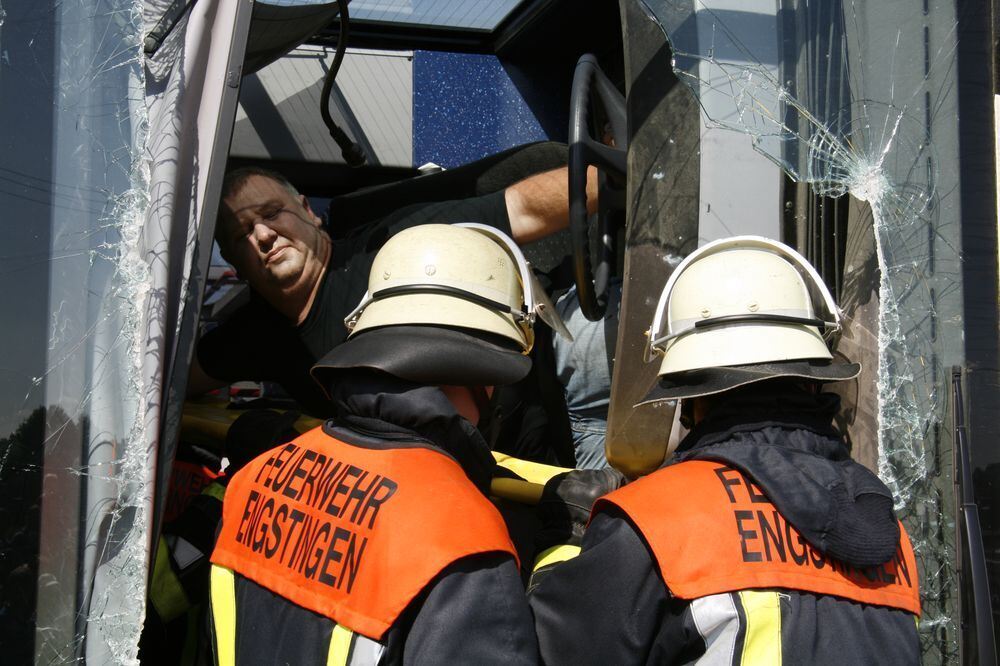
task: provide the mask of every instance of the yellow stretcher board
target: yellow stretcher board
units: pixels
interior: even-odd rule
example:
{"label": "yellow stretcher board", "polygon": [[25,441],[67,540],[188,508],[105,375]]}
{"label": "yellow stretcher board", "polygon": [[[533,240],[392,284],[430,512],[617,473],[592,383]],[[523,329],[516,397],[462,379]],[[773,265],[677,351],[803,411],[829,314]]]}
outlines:
{"label": "yellow stretcher board", "polygon": [[[495,497],[530,505],[538,504],[545,483],[552,477],[570,469],[519,459],[502,453],[494,452],[498,465],[516,474],[519,478],[494,477],[491,486],[491,492]],[[206,401],[185,401],[181,424],[181,435],[185,440],[220,452],[230,425],[244,412],[240,410],[228,409],[225,401]],[[323,424],[321,420],[302,415],[295,423],[296,429],[303,433]]]}

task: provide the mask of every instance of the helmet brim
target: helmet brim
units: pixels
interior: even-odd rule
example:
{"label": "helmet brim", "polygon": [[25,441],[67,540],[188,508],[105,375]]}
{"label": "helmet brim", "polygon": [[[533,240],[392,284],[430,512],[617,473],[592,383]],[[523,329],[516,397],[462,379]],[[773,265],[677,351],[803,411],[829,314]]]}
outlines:
{"label": "helmet brim", "polygon": [[312,376],[325,390],[335,371],[362,368],[377,370],[415,383],[428,385],[497,386],[512,384],[524,378],[531,369],[531,358],[512,349],[499,340],[489,339],[488,334],[477,334],[439,326],[395,325],[361,331],[329,352],[311,370]]}
{"label": "helmet brim", "polygon": [[800,378],[821,382],[845,381],[857,377],[861,371],[860,363],[842,363],[819,360],[799,360],[698,369],[663,375],[641,402],[635,406],[664,401],[713,395],[749,384],[775,378]]}

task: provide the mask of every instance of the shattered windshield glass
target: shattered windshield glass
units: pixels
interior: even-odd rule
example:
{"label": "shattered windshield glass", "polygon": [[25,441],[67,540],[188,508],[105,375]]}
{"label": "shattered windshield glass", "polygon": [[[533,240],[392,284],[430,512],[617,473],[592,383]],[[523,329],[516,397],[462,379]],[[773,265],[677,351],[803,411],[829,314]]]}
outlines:
{"label": "shattered windshield glass", "polygon": [[[156,523],[153,502],[169,465],[158,466],[162,430],[179,421],[177,387],[185,383],[192,325],[197,316],[199,222],[210,201],[204,184],[218,146],[228,146],[229,135],[216,136],[219,125],[231,130],[236,86],[226,85],[231,42],[247,33],[251,4],[203,0],[195,11],[161,22],[173,5],[170,1],[106,0],[54,3],[0,0],[0,206],[6,238],[0,252],[0,341],[0,590],[0,637],[4,663],[136,663],[146,602],[150,549]],[[157,24],[169,26],[155,46],[144,53],[145,31]]]}
{"label": "shattered windshield glass", "polygon": [[946,415],[949,366],[961,362],[962,317],[957,188],[959,173],[940,165],[957,164],[956,20],[952,3],[799,2],[775,3],[752,2],[643,0],[665,32],[673,54],[672,71],[698,98],[703,122],[711,128],[739,133],[795,183],[806,183],[815,195],[829,197],[849,195],[856,203],[848,233],[841,301],[850,321],[839,349],[867,367],[848,404],[853,418],[848,428],[855,454],[875,468],[897,497],[897,508],[914,542],[920,573],[924,614],[920,622],[925,658],[945,662],[957,656],[950,417]]}
{"label": "shattered windshield glass", "polygon": [[[144,579],[145,530],[129,542],[122,538],[145,519],[147,455],[141,399],[142,311],[147,295],[148,267],[137,250],[149,194],[141,161],[146,129],[142,87],[141,7],[130,0],[54,4],[4,0],[0,16],[0,201],[6,238],[0,254],[3,361],[0,370],[0,567],[0,638],[6,663],[67,663],[102,654],[127,654],[129,633],[117,627],[142,615],[141,598],[134,587]],[[120,582],[95,590],[96,569],[110,564],[107,575]],[[87,644],[87,630],[103,637]]]}

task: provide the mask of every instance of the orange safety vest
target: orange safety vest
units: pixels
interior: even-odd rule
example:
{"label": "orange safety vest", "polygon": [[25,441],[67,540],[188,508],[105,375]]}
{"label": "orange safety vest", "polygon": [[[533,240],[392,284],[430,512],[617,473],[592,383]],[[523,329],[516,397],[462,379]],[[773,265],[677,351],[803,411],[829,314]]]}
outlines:
{"label": "orange safety vest", "polygon": [[211,562],[233,570],[294,603],[375,640],[381,639],[400,614],[431,580],[453,562],[470,555],[497,552],[517,557],[504,523],[496,508],[478,491],[455,461],[426,447],[371,449],[343,443],[317,428],[258,457],[232,477],[225,496],[222,527]]}
{"label": "orange safety vest", "polygon": [[666,467],[597,501],[595,513],[602,504],[613,504],[625,512],[637,527],[654,554],[664,582],[674,596],[688,600],[736,590],[780,588],[837,596],[863,603],[901,609],[920,615],[917,568],[912,547],[902,524],[900,542],[894,558],[881,566],[859,569],[824,555],[811,546],[743,473],[718,462],[692,461]]}

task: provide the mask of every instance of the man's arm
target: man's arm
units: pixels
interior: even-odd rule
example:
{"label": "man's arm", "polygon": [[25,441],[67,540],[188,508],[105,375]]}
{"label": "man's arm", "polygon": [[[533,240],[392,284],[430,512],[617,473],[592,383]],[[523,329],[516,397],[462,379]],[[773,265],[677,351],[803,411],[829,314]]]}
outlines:
{"label": "man's arm", "polygon": [[266,370],[268,360],[275,356],[277,349],[287,348],[289,343],[275,328],[271,319],[266,317],[262,309],[250,303],[239,306],[223,321],[203,335],[196,343],[194,356],[189,373],[186,396],[193,398],[237,381],[259,381],[271,378]]}
{"label": "man's arm", "polygon": [[[566,167],[533,175],[508,187],[505,191],[505,200],[514,240],[521,244],[529,243],[546,237],[567,227],[569,222],[568,181],[568,172]],[[597,170],[592,166],[588,170],[587,195],[588,215],[597,211]]]}

